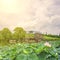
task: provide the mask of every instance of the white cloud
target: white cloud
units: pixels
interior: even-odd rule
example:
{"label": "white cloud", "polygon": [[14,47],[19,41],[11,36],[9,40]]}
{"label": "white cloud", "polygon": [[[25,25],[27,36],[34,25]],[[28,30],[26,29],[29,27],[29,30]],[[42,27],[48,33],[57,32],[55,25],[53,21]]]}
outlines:
{"label": "white cloud", "polygon": [[[11,0],[10,2],[6,0],[0,0],[0,28],[7,27],[9,27],[11,29],[15,27],[16,26],[21,26],[28,30],[35,30],[43,32],[53,33],[56,34],[54,33],[59,33],[60,31],[59,32],[60,26],[60,22],[59,24],[60,19],[59,21],[60,17],[60,12],[59,14],[60,8],[59,9],[60,5],[56,3],[58,3],[59,2],[60,4],[60,1],[58,0]],[[57,27],[59,28],[56,28]]]}

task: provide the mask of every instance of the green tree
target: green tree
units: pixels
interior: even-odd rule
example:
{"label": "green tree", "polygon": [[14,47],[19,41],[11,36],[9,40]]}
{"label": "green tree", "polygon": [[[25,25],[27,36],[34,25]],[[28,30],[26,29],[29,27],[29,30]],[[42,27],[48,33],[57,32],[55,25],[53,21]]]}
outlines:
{"label": "green tree", "polygon": [[5,41],[9,42],[10,39],[12,39],[12,35],[11,31],[7,28],[4,28],[1,32],[3,36]]}
{"label": "green tree", "polygon": [[13,38],[14,39],[18,41],[21,41],[21,43],[23,39],[24,40],[26,33],[26,31],[21,27],[17,27],[14,29]]}
{"label": "green tree", "polygon": [[4,40],[4,38],[0,30],[0,44],[1,42],[1,45]]}

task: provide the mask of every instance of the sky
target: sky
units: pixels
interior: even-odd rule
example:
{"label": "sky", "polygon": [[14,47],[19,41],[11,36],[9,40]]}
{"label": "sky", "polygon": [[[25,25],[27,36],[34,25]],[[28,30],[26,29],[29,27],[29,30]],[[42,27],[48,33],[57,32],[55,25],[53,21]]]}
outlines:
{"label": "sky", "polygon": [[12,30],[16,27],[19,26],[17,27],[22,27],[26,30],[28,31],[29,30],[37,31],[41,32],[46,33],[46,32],[50,34],[50,33],[53,34],[59,34],[60,32],[60,0],[0,0],[0,29],[5,28],[3,27],[7,27],[11,30]]}

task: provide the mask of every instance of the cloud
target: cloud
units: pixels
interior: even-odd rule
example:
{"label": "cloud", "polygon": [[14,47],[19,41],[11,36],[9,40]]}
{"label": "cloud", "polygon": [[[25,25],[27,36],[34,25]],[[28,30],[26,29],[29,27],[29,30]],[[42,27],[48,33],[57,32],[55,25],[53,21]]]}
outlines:
{"label": "cloud", "polygon": [[[43,6],[40,9],[42,8],[45,8],[41,11],[38,9],[39,11],[37,11],[39,13],[35,15],[38,17],[38,18],[35,18],[37,22],[38,21],[37,24],[35,25],[36,27],[35,27],[35,30],[37,30],[37,31],[41,31],[41,32],[48,32],[48,33],[52,33],[52,34],[59,34],[60,33],[60,12],[59,11],[60,11],[60,8],[59,8],[60,6],[59,4],[56,3],[60,3],[60,1],[59,0],[50,0],[50,1],[49,0],[46,0],[48,3],[50,3],[50,4],[48,4],[46,3],[47,5],[42,4]],[[45,0],[41,1],[42,2]],[[39,8],[39,6],[37,8]],[[38,19],[38,18],[40,18]],[[49,1],[49,2],[48,1]],[[40,2],[39,3],[40,3]],[[40,12],[39,12],[40,11]]]}
{"label": "cloud", "polygon": [[59,31],[60,27],[60,7],[59,9],[60,5],[60,0],[10,0],[10,3],[9,0],[7,0],[9,1],[5,0],[5,3],[4,0],[0,0],[0,28],[7,27],[11,29],[17,26],[21,26],[25,28],[27,30],[34,30],[42,32],[46,32],[56,34],[60,33],[60,29]]}

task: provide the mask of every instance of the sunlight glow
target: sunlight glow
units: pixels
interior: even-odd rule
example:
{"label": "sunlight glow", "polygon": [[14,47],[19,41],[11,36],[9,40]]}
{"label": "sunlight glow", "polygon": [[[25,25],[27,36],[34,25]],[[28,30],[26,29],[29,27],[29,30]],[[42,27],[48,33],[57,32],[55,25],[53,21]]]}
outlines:
{"label": "sunlight glow", "polygon": [[25,7],[24,3],[26,3],[20,0],[0,0],[0,9],[2,12],[11,13],[15,13],[19,12],[22,13],[20,12],[25,11]]}

